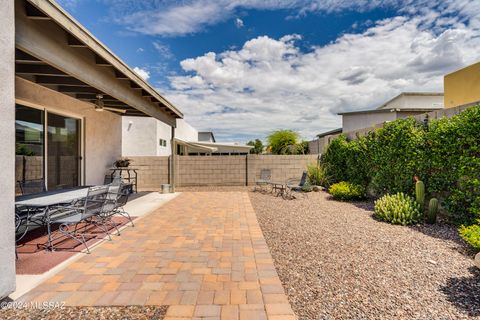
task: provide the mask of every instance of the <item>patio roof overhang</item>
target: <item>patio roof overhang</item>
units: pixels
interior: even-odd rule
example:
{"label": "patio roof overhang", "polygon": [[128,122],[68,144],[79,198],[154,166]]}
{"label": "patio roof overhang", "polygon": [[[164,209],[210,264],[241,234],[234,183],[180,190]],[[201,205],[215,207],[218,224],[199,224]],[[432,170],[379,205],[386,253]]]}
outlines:
{"label": "patio roof overhang", "polygon": [[181,145],[187,147],[194,152],[209,153],[215,152],[219,149],[218,148],[210,146],[205,146],[201,144],[194,142],[190,142],[175,138],[174,140],[177,145]]}
{"label": "patio roof overhang", "polygon": [[15,4],[15,17],[16,75],[73,97],[93,104],[97,94],[103,94],[105,107],[112,107],[127,111],[122,115],[135,116],[149,116],[175,127],[175,118],[183,118],[183,114],[98,40],[73,18],[54,2],[50,0],[17,0]]}

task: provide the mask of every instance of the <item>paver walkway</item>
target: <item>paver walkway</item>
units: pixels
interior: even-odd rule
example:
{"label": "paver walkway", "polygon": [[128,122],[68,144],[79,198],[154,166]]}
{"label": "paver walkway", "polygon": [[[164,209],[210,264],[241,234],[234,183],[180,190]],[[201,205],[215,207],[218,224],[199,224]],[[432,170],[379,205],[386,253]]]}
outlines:
{"label": "paver walkway", "polygon": [[72,306],[141,305],[170,305],[166,319],[264,319],[275,320],[295,318],[273,264],[272,259],[247,193],[243,192],[199,192],[195,193],[184,193],[139,221],[134,228],[127,228],[111,242],[106,242],[21,298],[21,300],[38,302],[51,301],[63,302]]}

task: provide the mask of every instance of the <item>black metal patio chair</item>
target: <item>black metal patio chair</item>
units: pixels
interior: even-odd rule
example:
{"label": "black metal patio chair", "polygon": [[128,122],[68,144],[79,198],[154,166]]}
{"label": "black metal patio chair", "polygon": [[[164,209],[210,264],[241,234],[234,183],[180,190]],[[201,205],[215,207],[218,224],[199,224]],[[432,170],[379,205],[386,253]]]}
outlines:
{"label": "black metal patio chair", "polygon": [[272,176],[271,170],[269,169],[261,169],[260,173],[260,177],[259,179],[255,181],[254,191],[260,190],[261,191],[265,190],[263,188],[266,186],[270,185]]}
{"label": "black metal patio chair", "polygon": [[294,178],[287,180],[285,194],[284,196],[287,197],[292,198],[293,196],[292,191],[297,192],[301,192],[303,187],[304,187],[307,182],[307,178],[308,176],[307,171],[303,171],[302,175],[300,179],[301,180]]}
{"label": "black metal patio chair", "polygon": [[[97,235],[86,232],[86,228],[90,225],[94,225],[99,229],[111,240],[110,234],[104,223],[103,219],[98,218],[101,214],[107,198],[108,190],[109,186],[99,186],[95,187],[90,187],[86,196],[83,200],[75,202],[73,205],[59,206],[52,215],[52,219],[51,223],[60,224],[58,229],[61,234],[74,240],[85,246],[87,253],[90,253],[85,236],[94,235],[95,238]],[[84,225],[81,232],[78,225],[83,223]],[[75,229],[71,230],[72,226]]]}
{"label": "black metal patio chair", "polygon": [[133,219],[132,219],[130,215],[126,210],[125,212],[124,206],[127,204],[129,196],[131,193],[131,189],[130,191],[131,185],[129,184],[123,184],[123,182],[120,186],[118,196],[116,200],[115,207],[113,210],[113,214],[119,215],[124,217],[128,219],[130,222],[132,227],[134,227]]}
{"label": "black metal patio chair", "polygon": [[22,195],[44,192],[46,191],[45,180],[43,179],[31,179],[29,180],[21,180],[17,181],[18,184]]}

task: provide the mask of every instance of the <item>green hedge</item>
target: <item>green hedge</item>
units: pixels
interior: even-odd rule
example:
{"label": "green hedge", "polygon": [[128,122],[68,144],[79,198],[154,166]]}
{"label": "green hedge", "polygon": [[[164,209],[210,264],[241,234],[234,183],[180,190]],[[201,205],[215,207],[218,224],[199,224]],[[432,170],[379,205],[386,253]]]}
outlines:
{"label": "green hedge", "polygon": [[401,192],[412,194],[415,186],[414,175],[425,181],[428,195],[440,198],[452,221],[458,223],[472,223],[476,217],[480,218],[480,106],[476,105],[453,117],[432,120],[427,124],[417,122],[414,118],[400,119],[388,123],[366,136],[350,141],[344,136],[340,136],[329,145],[322,159],[328,176],[332,178],[332,182],[347,181],[360,184],[369,189],[376,196]]}

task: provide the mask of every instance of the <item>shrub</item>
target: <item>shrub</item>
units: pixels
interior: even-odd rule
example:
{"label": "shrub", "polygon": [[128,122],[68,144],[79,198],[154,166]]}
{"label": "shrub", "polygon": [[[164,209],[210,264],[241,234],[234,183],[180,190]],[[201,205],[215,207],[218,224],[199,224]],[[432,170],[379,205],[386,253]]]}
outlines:
{"label": "shrub", "polygon": [[365,189],[360,185],[353,184],[348,182],[342,181],[343,182],[336,183],[330,186],[329,191],[333,198],[339,200],[357,200],[365,198]]}
{"label": "shrub", "polygon": [[419,222],[422,217],[422,212],[420,208],[420,204],[417,203],[415,199],[401,192],[393,195],[387,194],[375,202],[375,216],[384,221],[396,224],[406,225]]}
{"label": "shrub", "polygon": [[332,182],[347,181],[364,186],[375,195],[392,194],[399,192],[413,194],[415,185],[413,177],[418,176],[425,184],[427,197],[436,197],[447,211],[451,223],[470,225],[480,216],[480,136],[480,105],[470,107],[454,117],[431,120],[427,124],[417,122],[414,118],[400,119],[393,121],[363,137],[349,142],[343,134],[331,142],[322,158],[327,175]]}
{"label": "shrub", "polygon": [[462,238],[475,249],[475,250],[480,251],[480,225],[473,224],[475,225],[466,226],[462,225],[459,229],[459,233]]}
{"label": "shrub", "polygon": [[412,193],[414,190],[414,183],[413,176],[419,176],[421,180],[424,177],[418,169],[418,163],[423,160],[423,151],[424,127],[413,118],[407,118],[405,119],[399,119],[390,123],[386,123],[384,127],[376,131],[371,156],[373,169],[372,171],[372,188],[376,194],[381,195],[389,193],[391,194],[400,192],[407,193]]}
{"label": "shrub", "polygon": [[333,183],[348,180],[347,172],[348,172],[347,162],[346,162],[349,157],[348,150],[348,143],[346,138],[344,135],[340,135],[340,136],[332,141],[329,145],[325,153],[322,157],[322,163],[324,166],[327,176],[331,177]]}
{"label": "shrub", "polygon": [[428,191],[439,195],[443,200],[442,204],[447,210],[451,221],[460,224],[470,224],[480,217],[480,106],[474,106],[449,119],[445,118],[431,121],[426,135],[427,153],[425,160],[429,178],[427,184]]}
{"label": "shrub", "polygon": [[325,168],[322,166],[314,163],[312,164],[307,165],[307,171],[308,181],[310,185],[319,186],[324,186],[324,187],[329,185],[329,179],[326,172]]}

